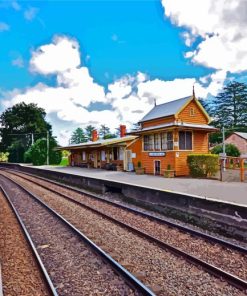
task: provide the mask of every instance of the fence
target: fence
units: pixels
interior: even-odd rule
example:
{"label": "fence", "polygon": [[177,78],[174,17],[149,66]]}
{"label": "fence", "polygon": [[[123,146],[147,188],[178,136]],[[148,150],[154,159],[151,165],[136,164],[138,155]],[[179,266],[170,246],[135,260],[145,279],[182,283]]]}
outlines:
{"label": "fence", "polygon": [[236,181],[247,182],[247,157],[233,157],[227,156],[225,157],[221,157],[220,160],[220,180],[223,181]]}

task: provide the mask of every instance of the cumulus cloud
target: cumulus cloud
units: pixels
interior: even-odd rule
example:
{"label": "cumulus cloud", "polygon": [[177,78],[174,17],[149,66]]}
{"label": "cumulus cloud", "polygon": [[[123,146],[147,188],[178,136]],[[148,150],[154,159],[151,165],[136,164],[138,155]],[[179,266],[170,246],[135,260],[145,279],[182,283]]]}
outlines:
{"label": "cumulus cloud", "polygon": [[[60,143],[64,145],[68,144],[68,138],[72,130],[79,126],[84,127],[89,124],[99,127],[102,123],[108,125],[114,133],[116,127],[121,123],[125,123],[129,127],[134,123],[140,120],[154,105],[154,98],[159,104],[192,94],[192,86],[195,85],[196,95],[205,98],[210,94],[215,95],[223,84],[226,77],[226,71],[220,70],[210,75],[203,77],[198,82],[195,78],[179,79],[168,81],[157,79],[150,79],[145,73],[139,72],[134,75],[126,75],[109,84],[106,91],[103,86],[95,82],[87,67],[81,65],[79,45],[77,41],[67,36],[56,36],[50,44],[43,45],[32,52],[32,56],[30,62],[30,68],[32,72],[44,75],[55,75],[55,86],[50,86],[44,83],[38,83],[34,86],[23,89],[16,89],[2,94],[4,98],[2,105],[6,108],[23,101],[27,103],[35,103],[46,110],[47,117],[54,126],[53,129]],[[102,110],[94,110],[91,106],[99,104],[107,106]]]}
{"label": "cumulus cloud", "polygon": [[80,64],[80,60],[79,45],[77,41],[72,39],[65,36],[54,36],[52,43],[40,46],[38,49],[33,51],[32,56],[30,62],[30,69],[32,72],[36,72],[44,75],[51,74],[61,73],[67,70],[77,68]]}
{"label": "cumulus cloud", "polygon": [[247,70],[247,20],[246,16],[247,10],[247,0],[206,0],[202,1],[194,0],[162,0],[166,16],[170,18],[172,22],[178,26],[183,27],[188,30],[184,33],[186,46],[191,46],[194,41],[198,37],[202,38],[195,50],[188,52],[185,56],[192,59],[194,63],[200,64],[214,69],[228,71],[234,73],[241,72]]}
{"label": "cumulus cloud", "polygon": [[0,32],[8,31],[10,28],[8,24],[3,22],[0,22]]}

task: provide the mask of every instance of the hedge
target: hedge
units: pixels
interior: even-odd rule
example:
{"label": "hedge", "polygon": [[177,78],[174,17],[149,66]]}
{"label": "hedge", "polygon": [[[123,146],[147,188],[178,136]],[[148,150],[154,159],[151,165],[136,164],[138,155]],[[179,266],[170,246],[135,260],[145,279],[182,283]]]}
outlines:
{"label": "hedge", "polygon": [[213,176],[218,172],[219,168],[219,157],[218,155],[210,154],[191,154],[187,156],[187,163],[189,167],[191,177],[208,177]]}

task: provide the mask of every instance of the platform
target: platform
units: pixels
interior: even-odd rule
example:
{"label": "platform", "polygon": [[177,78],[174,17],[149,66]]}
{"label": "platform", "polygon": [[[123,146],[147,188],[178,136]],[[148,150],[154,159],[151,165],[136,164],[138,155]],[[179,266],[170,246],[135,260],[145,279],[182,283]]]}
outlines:
{"label": "platform", "polygon": [[196,196],[203,198],[247,206],[247,183],[235,182],[221,182],[217,180],[184,178],[180,177],[178,178],[165,178],[160,176],[144,175],[137,175],[131,172],[124,172],[108,171],[100,169],[94,169],[71,167],[47,166],[41,166],[36,168],[46,169],[66,173],[104,180],[120,182],[126,184],[139,186],[153,189],[169,191]]}

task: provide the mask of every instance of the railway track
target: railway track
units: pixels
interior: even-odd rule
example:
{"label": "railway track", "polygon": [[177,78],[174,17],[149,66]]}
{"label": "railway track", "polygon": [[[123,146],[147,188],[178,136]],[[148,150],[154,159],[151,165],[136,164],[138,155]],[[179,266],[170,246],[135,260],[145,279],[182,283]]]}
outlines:
{"label": "railway track", "polygon": [[[59,186],[53,182],[48,183],[42,179],[29,175],[29,180],[43,188],[61,196],[66,199],[99,215],[130,230],[143,237],[157,244],[161,247],[169,250],[178,255],[183,257],[197,265],[202,266],[204,270],[218,277],[222,278],[232,285],[237,287],[242,290],[246,290],[247,286],[247,282],[237,276],[223,270],[217,267],[187,253],[153,236],[152,236],[146,232],[144,232],[137,228],[126,224],[126,223],[106,214],[102,212],[102,203],[105,203],[105,201],[100,200],[101,206],[100,204],[101,210],[100,211],[91,205],[86,205],[80,200],[74,200],[75,196],[72,197],[68,196],[68,192],[65,194],[61,188],[65,189],[71,193],[71,188],[60,186],[56,189],[54,189],[54,186]],[[228,249],[230,245],[234,251],[238,250],[246,261],[246,250],[243,248],[239,248],[236,246],[224,241],[223,244],[228,246]],[[148,217],[148,219],[154,220],[158,223],[165,223],[159,219],[152,217]],[[27,177],[23,177],[23,173],[14,173],[27,182]],[[118,210],[120,208],[124,211],[128,210],[128,208],[117,205]],[[82,197],[82,193],[77,190],[73,189],[73,192],[78,194]],[[134,213],[142,217],[145,215],[142,213]],[[219,245],[220,240],[213,238],[214,244],[216,240]],[[239,269],[239,264],[234,266]],[[108,202],[112,206],[116,206]],[[134,210],[131,210],[132,215]],[[201,237],[206,235],[200,235]],[[51,183],[52,185],[53,188],[51,188]],[[211,236],[208,236],[209,237],[211,240]],[[119,217],[119,212],[117,214]],[[244,261],[242,264],[246,263]],[[244,276],[246,274],[243,272]]]}
{"label": "railway track", "polygon": [[154,293],[95,244],[60,215],[43,202],[36,196],[26,189],[6,177],[1,176],[1,184],[2,190],[5,196],[9,201],[23,226],[25,225],[28,237],[32,237],[34,250],[40,256],[40,263],[46,266],[47,276],[50,275],[50,284],[53,288],[53,295],[102,295],[155,295]]}
{"label": "railway track", "polygon": [[57,296],[56,291],[44,267],[24,224],[22,222],[18,214],[15,210],[11,202],[0,185],[0,209],[1,207],[0,216],[0,260],[2,264],[0,264],[0,296],[7,295],[16,295],[37,296],[41,295],[48,296],[52,295]]}

